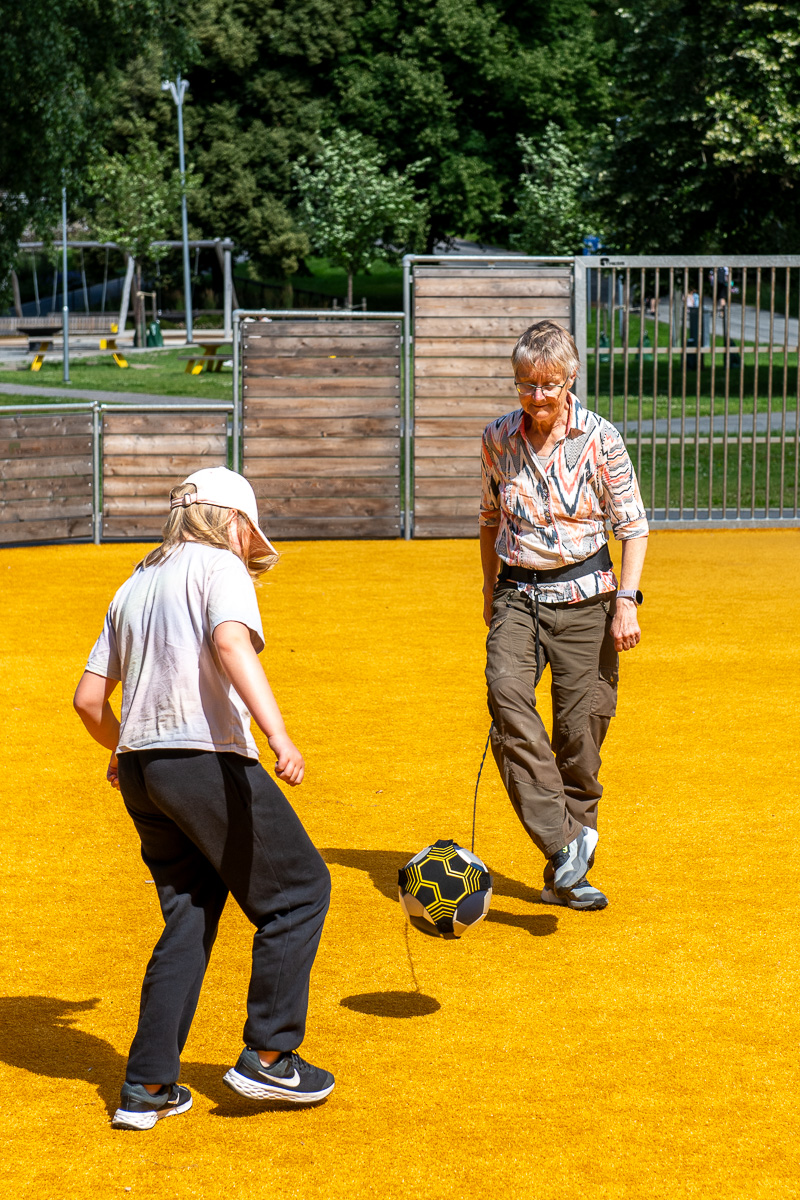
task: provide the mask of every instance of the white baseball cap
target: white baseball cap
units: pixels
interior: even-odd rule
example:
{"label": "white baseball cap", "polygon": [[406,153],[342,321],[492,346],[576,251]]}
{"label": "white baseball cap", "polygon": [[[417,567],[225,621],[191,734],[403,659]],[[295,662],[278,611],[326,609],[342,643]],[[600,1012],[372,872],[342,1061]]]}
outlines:
{"label": "white baseball cap", "polygon": [[253,527],[276,562],[278,557],[277,552],[258,524],[258,511],[256,498],[252,486],[243,476],[225,467],[215,467],[197,470],[184,480],[184,484],[193,484],[197,491],[171,500],[170,508],[187,507],[193,503],[203,503],[239,511],[248,517]]}

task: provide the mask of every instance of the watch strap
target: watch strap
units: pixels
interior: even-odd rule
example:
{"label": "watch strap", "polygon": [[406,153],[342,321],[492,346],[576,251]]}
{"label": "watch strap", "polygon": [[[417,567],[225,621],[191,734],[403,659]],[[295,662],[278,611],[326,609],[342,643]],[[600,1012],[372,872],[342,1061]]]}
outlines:
{"label": "watch strap", "polygon": [[641,591],[637,589],[618,589],[616,597],[633,600],[637,607],[643,603],[643,595]]}

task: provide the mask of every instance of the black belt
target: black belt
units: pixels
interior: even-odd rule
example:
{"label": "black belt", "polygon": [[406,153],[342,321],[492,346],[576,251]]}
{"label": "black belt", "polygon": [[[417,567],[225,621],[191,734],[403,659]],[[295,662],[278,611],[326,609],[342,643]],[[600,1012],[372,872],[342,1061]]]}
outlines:
{"label": "black belt", "polygon": [[537,569],[510,565],[504,562],[498,577],[498,582],[509,581],[534,584],[541,584],[574,580],[599,570],[612,570],[612,563],[607,542],[600,549],[582,561],[552,569]]}
{"label": "black belt", "polygon": [[[548,570],[512,566],[504,562],[498,577],[498,584],[508,581],[537,584],[566,581],[580,578],[595,571],[613,569],[607,542],[600,549],[580,562]],[[539,653],[540,649],[539,626],[539,594],[538,587],[534,586],[533,607],[535,642],[536,672],[537,680],[539,675]]]}

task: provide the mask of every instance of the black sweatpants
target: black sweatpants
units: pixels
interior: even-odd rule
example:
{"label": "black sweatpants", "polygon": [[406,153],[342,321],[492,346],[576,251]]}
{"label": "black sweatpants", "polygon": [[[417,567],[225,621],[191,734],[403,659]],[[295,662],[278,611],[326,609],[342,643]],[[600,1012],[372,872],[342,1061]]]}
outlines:
{"label": "black sweatpants", "polygon": [[287,1051],[297,1048],[304,1038],[310,973],[329,902],[331,876],[285,796],[258,762],[234,753],[179,750],[123,752],[119,757],[119,782],[123,798],[141,839],[142,858],[153,876],[166,925],[147,967],[142,990],[138,1028],[130,1052],[126,1078],[133,1083],[170,1083],[179,1077],[180,1057],[190,1028],[224,904],[230,892],[255,928],[244,1043],[255,1049]]}

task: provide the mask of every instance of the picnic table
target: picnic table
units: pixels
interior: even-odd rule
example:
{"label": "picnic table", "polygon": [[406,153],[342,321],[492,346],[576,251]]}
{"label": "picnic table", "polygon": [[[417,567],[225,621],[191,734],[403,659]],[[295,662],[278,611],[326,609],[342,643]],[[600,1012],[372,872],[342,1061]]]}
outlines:
{"label": "picnic table", "polygon": [[35,354],[30,369],[35,372],[40,370],[47,352],[51,349],[55,337],[63,333],[63,322],[45,324],[35,320],[28,323],[19,321],[16,327],[17,333],[28,337],[28,352]]}
{"label": "picnic table", "polygon": [[224,363],[224,356],[219,356],[217,352],[223,347],[232,345],[230,339],[204,339],[196,343],[199,352],[194,352],[188,355],[181,355],[181,359],[186,359],[185,373],[196,375],[201,373],[205,367],[206,372],[220,372]]}
{"label": "picnic table", "polygon": [[[35,372],[40,370],[47,352],[52,350],[55,339],[63,335],[63,318],[50,315],[4,319],[0,333],[5,336],[24,336],[28,338],[28,352],[34,354],[30,369]],[[112,317],[102,314],[70,314],[69,327],[71,334],[100,333],[99,349],[109,351],[118,367],[125,368],[129,365],[116,341],[119,334],[118,324]]]}

